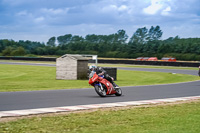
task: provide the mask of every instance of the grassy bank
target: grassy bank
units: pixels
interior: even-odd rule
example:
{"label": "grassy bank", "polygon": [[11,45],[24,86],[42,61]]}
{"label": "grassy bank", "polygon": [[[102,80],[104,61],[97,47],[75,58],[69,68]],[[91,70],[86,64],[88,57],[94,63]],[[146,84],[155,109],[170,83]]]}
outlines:
{"label": "grassy bank", "polygon": [[18,132],[25,133],[36,133],[40,132],[56,133],[61,132],[63,133],[68,132],[75,133],[79,132],[86,133],[98,133],[102,132],[111,133],[125,133],[129,132],[134,133],[192,133],[199,133],[200,131],[199,122],[200,124],[200,101],[196,101],[194,102],[181,104],[171,105],[160,105],[147,107],[143,107],[115,110],[117,109],[103,110],[98,110],[94,112],[87,112],[68,114],[51,116],[39,117],[28,118],[5,123],[0,123],[0,132],[13,133]]}
{"label": "grassy bank", "polygon": [[[15,65],[10,65],[0,64],[0,90],[1,92],[10,91],[23,91],[44,90],[66,89],[81,88],[88,88],[90,87],[87,80],[56,80],[56,67],[37,66]],[[120,86],[128,86],[145,85],[164,84],[169,83],[173,83],[189,81],[199,80],[199,77],[190,75],[176,74],[167,73],[153,72],[130,71],[123,70],[118,70],[117,77],[118,80],[115,82]]]}

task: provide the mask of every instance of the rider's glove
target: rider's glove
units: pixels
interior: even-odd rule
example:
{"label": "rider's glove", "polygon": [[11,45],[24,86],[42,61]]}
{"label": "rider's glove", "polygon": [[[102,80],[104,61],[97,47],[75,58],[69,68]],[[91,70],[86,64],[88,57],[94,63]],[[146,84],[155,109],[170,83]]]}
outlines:
{"label": "rider's glove", "polygon": [[98,75],[104,75],[104,72],[103,72]]}

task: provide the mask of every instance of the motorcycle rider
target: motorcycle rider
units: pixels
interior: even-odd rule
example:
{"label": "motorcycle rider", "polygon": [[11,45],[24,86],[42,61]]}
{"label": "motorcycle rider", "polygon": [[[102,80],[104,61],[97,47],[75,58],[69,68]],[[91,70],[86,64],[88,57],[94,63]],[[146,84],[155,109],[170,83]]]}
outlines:
{"label": "motorcycle rider", "polygon": [[91,72],[94,71],[92,72],[96,72],[96,74],[100,75],[98,76],[103,76],[103,78],[104,78],[110,82],[114,87],[114,89],[119,88],[117,84],[115,83],[114,82],[114,78],[108,75],[106,71],[101,67],[96,67],[96,65],[90,65],[89,68]]}

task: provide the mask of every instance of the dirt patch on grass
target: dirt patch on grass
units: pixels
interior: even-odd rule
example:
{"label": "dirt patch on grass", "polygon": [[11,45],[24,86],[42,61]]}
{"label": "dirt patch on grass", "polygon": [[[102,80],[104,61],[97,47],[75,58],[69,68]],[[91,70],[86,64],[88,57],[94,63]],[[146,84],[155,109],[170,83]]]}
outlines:
{"label": "dirt patch on grass", "polygon": [[80,110],[76,111],[64,112],[51,113],[31,115],[25,116],[8,117],[6,117],[0,118],[0,124],[1,122],[3,123],[5,122],[16,121],[20,119],[27,119],[35,117],[41,118],[42,117],[52,117],[68,115],[74,113],[88,113],[98,111],[114,111],[130,109],[137,108],[146,108],[162,106],[171,106],[179,104],[194,103],[200,102],[200,99],[194,99],[196,100],[191,100],[183,101],[163,103],[151,104],[145,105],[133,106],[117,107],[100,108],[96,109]]}

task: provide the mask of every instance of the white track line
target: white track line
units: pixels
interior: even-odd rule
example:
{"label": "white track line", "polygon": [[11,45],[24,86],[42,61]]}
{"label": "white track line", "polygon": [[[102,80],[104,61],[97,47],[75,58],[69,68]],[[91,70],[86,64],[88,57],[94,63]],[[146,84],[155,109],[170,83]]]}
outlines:
{"label": "white track line", "polygon": [[81,110],[85,110],[101,108],[121,107],[126,106],[132,106],[145,105],[150,104],[165,103],[170,102],[185,101],[197,99],[200,99],[200,96],[193,96],[189,97],[181,97],[175,98],[157,99],[150,100],[134,101],[120,102],[112,103],[94,104],[86,105],[68,106],[59,107],[45,108],[34,109],[22,110],[4,111],[0,111],[0,118],[7,117],[25,116],[28,115],[49,113],[64,112],[74,111]]}

